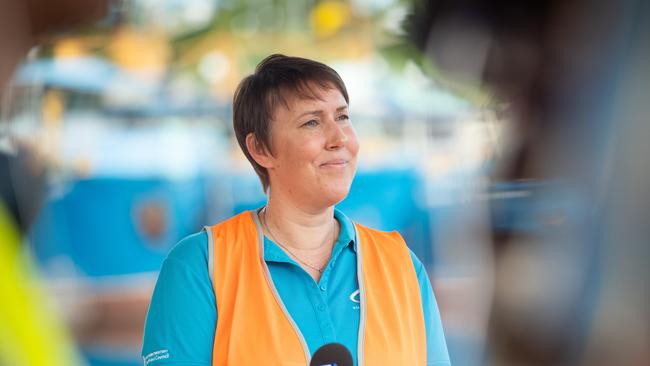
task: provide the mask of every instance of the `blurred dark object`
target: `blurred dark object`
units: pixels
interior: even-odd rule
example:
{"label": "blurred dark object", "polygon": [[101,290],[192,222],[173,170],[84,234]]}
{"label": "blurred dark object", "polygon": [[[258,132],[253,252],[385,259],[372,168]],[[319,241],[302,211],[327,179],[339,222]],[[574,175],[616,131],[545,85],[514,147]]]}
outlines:
{"label": "blurred dark object", "polygon": [[[417,0],[405,26],[410,39],[432,60],[437,69],[463,83],[487,89],[502,106],[500,118],[508,121],[510,140],[504,143],[492,177],[496,184],[509,184],[513,187],[504,196],[517,194],[530,182],[560,182],[542,191],[532,189],[524,199],[491,201],[492,213],[512,215],[515,225],[504,225],[492,217],[495,260],[495,296],[488,339],[488,365],[649,365],[650,324],[648,279],[648,224],[641,222],[650,216],[650,179],[647,166],[650,110],[648,100],[649,83],[650,3],[640,0],[551,0],[547,1],[481,0]],[[531,230],[520,223],[545,221],[546,214],[534,217],[545,202],[561,202],[559,214],[544,230]]]}
{"label": "blurred dark object", "polygon": [[533,0],[524,2],[511,0],[441,0],[437,1],[415,1],[415,9],[406,25],[408,33],[414,43],[431,57],[439,68],[461,79],[476,74],[485,83],[496,88],[497,93],[508,99],[517,96],[525,98],[531,96],[535,89],[541,88],[544,64],[539,62],[545,51],[545,44],[548,40],[547,28],[552,20],[552,10],[563,3],[571,2]]}
{"label": "blurred dark object", "polygon": [[0,152],[0,198],[5,204],[11,215],[14,219],[21,233],[26,233],[39,212],[44,196],[45,171],[43,165],[29,152],[24,150],[20,150],[15,154],[6,153]]}

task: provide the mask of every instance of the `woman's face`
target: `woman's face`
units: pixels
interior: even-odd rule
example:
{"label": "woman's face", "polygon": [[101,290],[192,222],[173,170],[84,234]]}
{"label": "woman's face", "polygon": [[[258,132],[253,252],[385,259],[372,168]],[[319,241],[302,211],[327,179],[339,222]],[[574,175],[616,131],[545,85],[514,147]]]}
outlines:
{"label": "woman's face", "polygon": [[334,205],[346,197],[355,173],[357,157],[359,146],[356,134],[349,118],[348,105],[339,90],[333,87],[329,89],[317,89],[317,99],[303,99],[296,97],[289,100],[288,108],[280,104],[275,111],[270,133],[272,155],[269,159],[268,169],[272,195],[279,192],[282,197],[294,200],[294,204],[318,209]]}

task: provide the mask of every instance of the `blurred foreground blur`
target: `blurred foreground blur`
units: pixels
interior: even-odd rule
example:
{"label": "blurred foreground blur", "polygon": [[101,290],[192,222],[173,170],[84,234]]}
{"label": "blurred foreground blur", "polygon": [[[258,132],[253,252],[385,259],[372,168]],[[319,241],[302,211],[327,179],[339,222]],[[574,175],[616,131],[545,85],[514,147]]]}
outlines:
{"label": "blurred foreground blur", "polygon": [[510,186],[500,200],[490,200],[495,274],[495,290],[487,343],[486,363],[498,365],[650,365],[650,295],[648,263],[650,252],[647,218],[650,213],[650,171],[646,160],[650,154],[646,140],[650,135],[648,96],[650,89],[650,6],[644,1],[575,0],[563,1],[438,1],[419,2],[409,25],[410,37],[451,80],[491,90],[496,100],[505,103],[500,113],[509,121],[509,139],[501,146],[506,153],[497,158],[491,187]]}
{"label": "blurred foreground blur", "polygon": [[[17,20],[22,7],[2,0],[0,19],[15,37],[4,31],[3,57],[30,52],[18,68],[3,59],[0,75],[13,75],[2,95],[0,131],[2,206],[9,223],[0,222],[3,247],[0,268],[19,268],[28,275],[7,282],[32,298],[23,301],[4,292],[0,309],[33,307],[45,313],[23,311],[24,322],[0,323],[0,341],[26,345],[34,354],[48,343],[38,333],[37,316],[49,318],[69,352],[64,363],[94,365],[142,365],[139,353],[144,319],[156,275],[167,252],[180,238],[244,210],[260,207],[265,199],[256,176],[236,144],[231,131],[231,96],[236,85],[263,57],[275,52],[318,59],[336,68],[349,88],[351,117],[361,140],[360,165],[349,197],[339,205],[354,219],[378,228],[399,231],[428,269],[443,318],[452,364],[466,365],[650,365],[650,291],[648,283],[650,192],[648,103],[650,41],[649,6],[642,1],[405,1],[391,0],[246,2],[237,0],[136,0],[103,2],[100,22],[35,37],[40,47],[19,49],[17,39],[26,34]],[[0,364],[21,365],[6,356],[12,351],[0,345]],[[48,9],[35,0],[29,9]],[[49,364],[44,360],[22,362],[26,365]]]}

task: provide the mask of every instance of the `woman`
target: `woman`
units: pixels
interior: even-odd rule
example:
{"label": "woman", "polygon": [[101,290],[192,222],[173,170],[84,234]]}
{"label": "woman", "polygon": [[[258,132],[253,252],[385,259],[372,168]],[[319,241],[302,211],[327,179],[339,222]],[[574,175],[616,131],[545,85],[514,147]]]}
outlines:
{"label": "woman", "polygon": [[348,95],[344,84],[336,72],[324,64],[301,58],[273,55],[260,62],[254,73],[241,81],[234,98],[234,130],[241,148],[259,176],[269,201],[262,209],[243,213],[182,240],[164,262],[149,308],[142,354],[146,365],[306,365],[315,351],[324,344],[335,342],[344,344],[351,352],[356,365],[450,365],[437,307],[426,272],[420,262],[408,249],[398,233],[384,233],[355,224],[333,207],[347,196],[355,171],[359,144],[348,114]]}

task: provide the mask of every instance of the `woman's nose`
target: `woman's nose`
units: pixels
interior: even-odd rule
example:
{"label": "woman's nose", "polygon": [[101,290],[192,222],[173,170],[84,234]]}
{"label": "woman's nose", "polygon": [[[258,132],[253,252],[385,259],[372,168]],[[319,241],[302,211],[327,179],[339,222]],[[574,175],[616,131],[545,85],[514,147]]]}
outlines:
{"label": "woman's nose", "polygon": [[333,120],[328,123],[328,129],[327,149],[334,149],[342,147],[348,141],[348,137],[344,130],[343,126],[336,122],[338,121]]}

